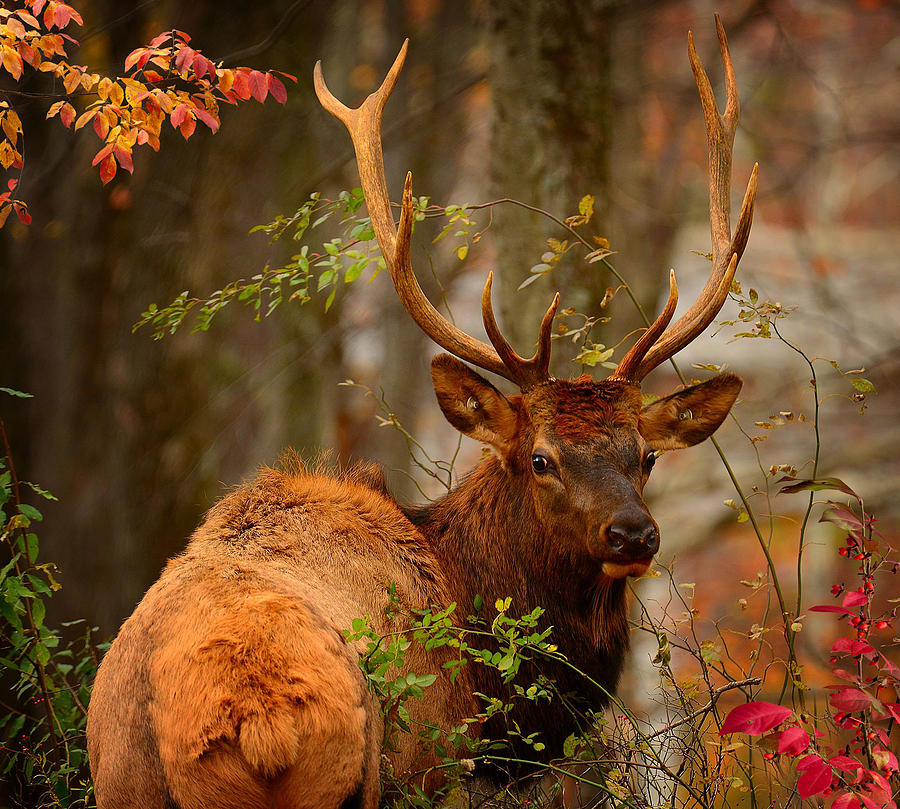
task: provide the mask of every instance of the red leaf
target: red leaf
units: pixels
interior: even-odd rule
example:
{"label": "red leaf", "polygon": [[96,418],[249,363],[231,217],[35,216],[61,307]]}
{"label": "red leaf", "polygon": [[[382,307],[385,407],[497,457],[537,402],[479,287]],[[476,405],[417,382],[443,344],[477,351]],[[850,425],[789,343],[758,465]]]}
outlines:
{"label": "red leaf", "polygon": [[133,174],[133,165],[131,153],[123,147],[117,144],[114,148],[114,154],[120,166]]}
{"label": "red leaf", "polygon": [[842,602],[842,606],[847,607],[855,607],[869,603],[869,598],[861,592],[855,591],[848,591],[845,596]]}
{"label": "red leaf", "polygon": [[861,804],[853,794],[849,792],[844,792],[839,794],[831,804],[831,809],[861,809]]}
{"label": "red leaf", "polygon": [[196,55],[196,50],[186,46],[180,49],[177,54],[175,60],[175,65],[178,72],[185,72],[188,66],[191,66]]}
{"label": "red leaf", "polygon": [[853,613],[847,608],[833,605],[816,605],[809,608],[810,611],[815,612],[829,612],[849,615]]}
{"label": "red leaf", "polygon": [[846,688],[834,693],[832,693],[829,698],[832,705],[836,710],[844,712],[853,712],[866,709],[872,705],[870,697],[858,689]]}
{"label": "red leaf", "polygon": [[900,704],[896,703],[885,703],[884,707],[887,708],[886,709],[897,722],[900,722]]}
{"label": "red leaf", "polygon": [[16,187],[18,183],[18,179],[17,178],[13,178],[13,179],[8,180],[7,186],[10,191],[13,191]]}
{"label": "red leaf", "polygon": [[246,69],[236,69],[234,75],[234,81],[232,87],[233,92],[241,99],[245,100],[249,99],[251,94],[249,85],[248,72]]}
{"label": "red leaf", "polygon": [[24,205],[17,203],[12,203],[20,222],[24,225],[29,225],[32,221],[32,217]]}
{"label": "red leaf", "polygon": [[855,641],[851,644],[850,651],[851,655],[855,656],[860,655],[867,655],[875,653],[875,649],[869,644],[863,641]]}
{"label": "red leaf", "polygon": [[249,76],[249,88],[252,95],[258,102],[263,103],[268,92],[268,85],[265,74],[258,71],[252,70]]}
{"label": "red leaf", "polygon": [[103,183],[105,185],[113,179],[117,170],[115,159],[111,154],[100,163],[100,176]]}
{"label": "red leaf", "polygon": [[751,702],[734,708],[727,716],[718,735],[722,736],[727,733],[741,732],[751,735],[761,735],[772,729],[793,715],[793,711],[785,707],[766,702]]}
{"label": "red leaf", "polygon": [[273,98],[279,103],[283,104],[286,102],[287,96],[286,89],[283,83],[275,76],[271,74],[268,74],[268,89]]}
{"label": "red leaf", "polygon": [[820,758],[816,756],[811,756],[806,759],[814,758],[816,761],[811,761],[804,767],[805,771],[798,780],[797,787],[801,800],[822,793],[830,787],[832,779],[832,772],[830,767]]}
{"label": "red leaf", "polygon": [[156,36],[155,38],[151,40],[150,45],[151,48],[157,48],[170,37],[170,32],[166,32]]}
{"label": "red leaf", "polygon": [[778,752],[782,754],[793,755],[797,755],[808,749],[810,742],[809,737],[805,730],[798,726],[787,728],[780,736],[778,742]]}
{"label": "red leaf", "polygon": [[45,4],[46,0],[37,0],[33,3],[32,10],[35,15],[39,15]]}

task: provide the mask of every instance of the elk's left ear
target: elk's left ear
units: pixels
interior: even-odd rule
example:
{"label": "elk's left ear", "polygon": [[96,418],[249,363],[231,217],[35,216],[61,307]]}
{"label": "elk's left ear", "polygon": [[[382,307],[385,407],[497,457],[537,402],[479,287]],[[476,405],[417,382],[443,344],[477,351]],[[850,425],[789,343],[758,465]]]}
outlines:
{"label": "elk's left ear", "polygon": [[448,421],[458,430],[469,437],[492,445],[505,458],[517,431],[517,412],[508,399],[496,388],[485,379],[453,356],[446,354],[439,354],[432,360],[431,369],[434,386],[439,405]]}
{"label": "elk's left ear", "polygon": [[740,392],[742,380],[734,374],[722,374],[656,401],[643,408],[639,422],[639,432],[651,448],[660,450],[679,449],[694,445],[708,438],[722,423]]}

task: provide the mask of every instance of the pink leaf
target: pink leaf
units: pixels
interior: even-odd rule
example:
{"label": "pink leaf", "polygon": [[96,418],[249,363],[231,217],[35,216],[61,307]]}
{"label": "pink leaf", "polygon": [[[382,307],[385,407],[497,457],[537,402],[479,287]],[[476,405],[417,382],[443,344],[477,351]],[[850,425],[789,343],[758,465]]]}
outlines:
{"label": "pink leaf", "polygon": [[277,102],[283,104],[286,102],[287,96],[286,89],[283,83],[275,76],[271,74],[268,74],[267,79],[269,92]]}
{"label": "pink leaf", "polygon": [[900,704],[896,703],[885,703],[884,707],[896,721],[900,722]]}
{"label": "pink leaf", "polygon": [[258,71],[252,70],[249,76],[249,87],[251,95],[259,102],[264,102],[269,89],[265,74]]}
{"label": "pink leaf", "polygon": [[848,591],[842,601],[842,606],[847,607],[854,607],[864,605],[869,603],[869,597],[860,592],[856,591]]}
{"label": "pink leaf", "polygon": [[816,605],[809,608],[810,611],[815,612],[824,612],[837,613],[849,615],[853,613],[848,608],[831,605]]}
{"label": "pink leaf", "polygon": [[835,693],[831,694],[829,698],[833,707],[839,711],[848,712],[853,712],[866,709],[872,705],[871,700],[869,696],[858,689],[846,688]]}
{"label": "pink leaf", "polygon": [[860,762],[846,755],[837,755],[828,759],[828,762],[831,766],[844,772],[854,772],[862,766]]}
{"label": "pink leaf", "polygon": [[729,733],[740,732],[752,735],[761,735],[772,729],[793,715],[793,711],[785,707],[766,702],[751,702],[734,708],[727,716],[720,731],[720,736]]}
{"label": "pink leaf", "polygon": [[[804,799],[822,793],[830,787],[832,779],[832,770],[819,756],[809,756],[805,759],[815,759],[815,761],[810,761],[807,766],[803,768],[805,771],[798,780],[797,787],[800,798]],[[801,770],[800,763],[797,770]]]}
{"label": "pink leaf", "polygon": [[805,730],[798,726],[787,728],[780,736],[778,742],[778,752],[782,754],[793,755],[797,755],[803,752],[809,747],[810,741],[809,737]]}
{"label": "pink leaf", "polygon": [[861,809],[861,804],[853,794],[849,792],[844,792],[839,794],[831,804],[831,809]]}

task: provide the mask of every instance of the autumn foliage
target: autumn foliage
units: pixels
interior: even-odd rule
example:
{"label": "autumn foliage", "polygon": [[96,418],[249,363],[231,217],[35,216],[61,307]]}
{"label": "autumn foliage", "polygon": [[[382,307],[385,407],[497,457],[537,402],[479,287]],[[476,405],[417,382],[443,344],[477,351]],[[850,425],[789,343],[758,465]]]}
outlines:
{"label": "autumn foliage", "polygon": [[[199,49],[190,46],[191,36],[176,29],[159,34],[147,46],[134,49],[126,58],[122,76],[105,76],[73,62],[66,48],[75,49],[79,43],[64,31],[72,22],[83,25],[82,17],[72,6],[53,0],[16,0],[0,10],[0,46],[3,70],[19,83],[28,69],[61,79],[63,93],[48,109],[47,118],[57,117],[66,128],[78,130],[90,123],[102,145],[92,160],[104,185],[114,178],[120,168],[132,173],[134,148],[145,144],[158,151],[162,130],[166,120],[187,139],[195,132],[198,121],[214,133],[220,127],[220,104],[233,104],[253,99],[261,103],[270,97],[283,104],[286,99],[286,87],[277,74],[244,67],[229,68],[206,57]],[[23,169],[23,129],[20,117],[6,100],[0,100],[0,164],[6,171]],[[0,227],[13,210],[24,225],[32,221],[25,202],[15,196],[19,178],[11,178],[0,198]],[[282,72],[280,76],[296,81],[295,77]]]}

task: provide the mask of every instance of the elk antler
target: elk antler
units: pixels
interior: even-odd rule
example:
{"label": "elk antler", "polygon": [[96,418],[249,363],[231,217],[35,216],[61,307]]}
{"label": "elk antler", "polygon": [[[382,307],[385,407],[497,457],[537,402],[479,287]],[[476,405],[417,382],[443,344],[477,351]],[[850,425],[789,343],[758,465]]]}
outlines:
{"label": "elk antler", "polygon": [[407,174],[403,192],[399,228],[395,229],[386,183],[380,129],[383,110],[405,62],[409,41],[406,40],[381,86],[356,109],[348,108],[331,93],[325,83],[320,62],[316,63],[314,71],[315,90],[322,106],[346,126],[353,142],[363,191],[377,239],[401,303],[420,328],[434,341],[461,359],[510,380],[524,390],[549,379],[550,332],[559,299],[557,293],[542,321],[537,351],[531,359],[524,359],[514,352],[497,327],[491,303],[491,274],[487,279],[482,297],[482,313],[486,331],[494,347],[473,338],[446,320],[425,297],[412,270],[410,255],[410,245],[413,216],[411,173]]}
{"label": "elk antler", "polygon": [[725,33],[720,19],[717,14],[715,18],[721,57],[725,74],[726,106],[723,114],[719,113],[710,82],[695,48],[692,33],[688,33],[688,53],[703,108],[707,134],[711,233],[712,237],[712,271],[700,295],[684,315],[667,330],[662,332],[671,317],[677,293],[672,276],[669,301],[663,313],[624,357],[613,376],[638,383],[655,367],[671,357],[698,336],[712,321],[721,308],[729,292],[736,268],[746,246],[749,236],[757,187],[758,164],[754,165],[745,192],[737,225],[733,237],[730,225],[730,190],[733,144],[740,111],[737,87]]}

